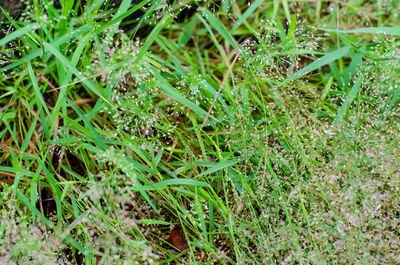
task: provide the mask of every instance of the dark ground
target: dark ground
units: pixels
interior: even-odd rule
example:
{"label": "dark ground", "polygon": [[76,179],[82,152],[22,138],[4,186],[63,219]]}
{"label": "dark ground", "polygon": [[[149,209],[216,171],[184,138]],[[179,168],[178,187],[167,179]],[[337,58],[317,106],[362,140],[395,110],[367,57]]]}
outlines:
{"label": "dark ground", "polygon": [[[23,0],[0,0],[0,6],[4,9],[13,17],[17,15],[19,13],[23,6]],[[0,18],[1,20],[4,19],[4,15],[3,12],[0,12]]]}

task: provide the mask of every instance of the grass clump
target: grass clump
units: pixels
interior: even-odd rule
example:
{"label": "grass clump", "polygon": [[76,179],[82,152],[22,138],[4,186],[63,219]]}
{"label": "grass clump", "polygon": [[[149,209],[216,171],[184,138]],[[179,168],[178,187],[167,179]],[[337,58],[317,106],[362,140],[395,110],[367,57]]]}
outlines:
{"label": "grass clump", "polygon": [[344,3],[279,1],[89,1],[79,2],[67,0],[59,3],[33,0],[25,3],[32,8],[17,15],[3,8],[2,25],[3,35],[0,41],[0,197],[0,261],[9,264],[234,264],[357,263],[364,264],[399,263],[399,165],[399,79],[400,75],[398,14],[394,1],[348,1]]}

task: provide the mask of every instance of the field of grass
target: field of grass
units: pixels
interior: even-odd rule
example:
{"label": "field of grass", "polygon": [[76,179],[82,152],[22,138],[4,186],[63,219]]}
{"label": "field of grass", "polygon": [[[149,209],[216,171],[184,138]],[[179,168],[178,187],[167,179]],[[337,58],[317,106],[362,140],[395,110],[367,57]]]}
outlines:
{"label": "field of grass", "polygon": [[31,0],[21,11],[9,13],[1,7],[0,61],[0,264],[395,264],[400,264],[400,7],[398,0],[297,1],[283,0],[166,1],[96,0],[86,1],[61,0],[56,4],[49,0]]}

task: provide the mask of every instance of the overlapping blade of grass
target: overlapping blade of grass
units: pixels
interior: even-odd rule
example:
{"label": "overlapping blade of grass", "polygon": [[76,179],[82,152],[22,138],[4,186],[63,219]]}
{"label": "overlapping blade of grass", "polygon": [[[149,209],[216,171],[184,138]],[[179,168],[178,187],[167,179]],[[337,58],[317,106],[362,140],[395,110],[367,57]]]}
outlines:
{"label": "overlapping blade of grass", "polygon": [[[69,70],[70,71],[65,71],[65,74],[59,77],[59,82],[60,88],[57,100],[51,114],[51,121],[49,130],[53,129],[56,122],[57,116],[58,111],[61,109],[65,115],[67,111],[66,100],[68,96],[69,83],[71,82],[73,76],[73,72]],[[92,33],[88,33],[82,38],[74,52],[72,58],[70,62],[72,67],[76,67],[81,58],[83,52],[89,48],[90,42],[93,37]]]}
{"label": "overlapping blade of grass", "polygon": [[50,113],[45,102],[44,101],[42,94],[38,85],[38,83],[35,75],[31,63],[30,65],[30,61],[28,64],[28,72],[31,79],[34,92],[36,99],[36,103],[38,107],[38,111],[42,110],[43,108],[46,113],[46,114],[50,115]]}
{"label": "overlapping blade of grass", "polygon": [[95,95],[99,97],[110,106],[112,107],[112,104],[102,95],[101,88],[95,83],[91,80],[89,80],[85,77],[83,75],[66,57],[51,44],[44,42],[44,47],[50,52],[66,67],[76,76],[81,80],[83,84],[85,84]]}
{"label": "overlapping blade of grass", "polygon": [[288,0],[282,0],[282,4],[284,9],[285,17],[286,15],[287,22],[291,21],[291,16],[290,11],[289,4]]}
{"label": "overlapping blade of grass", "polygon": [[24,154],[28,147],[28,145],[31,140],[33,134],[36,127],[37,122],[39,117],[39,115],[36,115],[33,120],[30,126],[28,131],[25,136],[25,138],[21,146],[20,152],[21,155]]}
{"label": "overlapping blade of grass", "polygon": [[174,17],[169,14],[165,14],[162,18],[157,24],[146,39],[146,40],[145,44],[141,48],[138,54],[137,55],[134,63],[140,61],[146,53],[150,47],[156,39],[162,28],[169,24],[170,24]]}
{"label": "overlapping blade of grass", "polygon": [[148,191],[153,190],[160,190],[166,188],[166,187],[175,185],[180,186],[185,186],[204,187],[209,187],[209,184],[206,183],[201,181],[190,179],[167,179],[169,180],[165,180],[158,182],[154,183],[154,185],[150,186],[146,185],[139,187],[133,187],[133,190],[138,190],[140,189]]}
{"label": "overlapping blade of grass", "polygon": [[[221,22],[221,21],[214,16],[209,10],[205,9],[202,12],[203,17],[208,21],[210,26],[216,30],[223,38],[225,40],[237,51],[240,51],[240,47],[232,36],[231,34]],[[199,15],[198,16],[200,19]]]}
{"label": "overlapping blade of grass", "polygon": [[[77,113],[91,133],[97,146],[98,146],[103,150],[109,149],[108,148],[108,147],[104,142],[104,141],[95,129],[89,120],[87,120],[85,116],[83,114],[77,107],[76,105],[67,98],[66,99],[68,103],[68,106],[72,107],[76,113]],[[75,124],[79,124],[77,123],[75,122]]]}
{"label": "overlapping blade of grass", "polygon": [[199,178],[202,176],[210,174],[220,170],[234,165],[238,163],[240,161],[237,159],[233,159],[231,160],[226,160],[219,163],[213,166],[205,171],[204,171],[196,176],[195,177],[195,178]]}
{"label": "overlapping blade of grass", "polygon": [[73,247],[79,250],[82,254],[87,255],[91,254],[89,253],[88,253],[87,249],[82,246],[73,238],[70,235],[66,234],[59,229],[49,220],[31,203],[20,190],[17,190],[16,193],[18,197],[23,203],[23,204],[27,206],[31,212],[35,214],[41,221],[50,227],[60,235],[64,235],[63,241],[64,240]]}
{"label": "overlapping blade of grass", "polygon": [[[92,28],[91,24],[86,24],[82,26],[73,31],[58,38],[51,42],[49,43],[55,47],[57,47],[61,45],[69,42],[70,40],[80,38],[82,33],[83,34],[93,29]],[[35,49],[20,59],[2,68],[0,68],[0,73],[2,72],[11,70],[29,61],[31,61],[37,58],[38,57],[43,55],[43,49],[44,48],[40,47],[36,49]]]}
{"label": "overlapping blade of grass", "polygon": [[107,28],[114,29],[120,24],[122,20],[147,5],[150,1],[147,0],[141,1],[137,4],[130,8],[130,3],[133,1],[129,0],[124,0],[124,1],[120,6],[117,11],[114,15],[112,20],[106,23],[95,30],[95,33],[98,34],[102,32]]}
{"label": "overlapping blade of grass", "polygon": [[95,1],[90,1],[84,10],[84,12],[83,16],[89,17],[93,17],[99,10],[102,6],[105,1],[106,0],[93,0]]}

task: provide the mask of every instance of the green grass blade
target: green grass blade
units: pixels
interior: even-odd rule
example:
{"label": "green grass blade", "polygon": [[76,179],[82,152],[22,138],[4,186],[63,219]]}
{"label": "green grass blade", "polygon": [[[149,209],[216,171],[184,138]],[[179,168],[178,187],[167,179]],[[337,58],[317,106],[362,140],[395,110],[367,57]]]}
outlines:
{"label": "green grass blade", "polygon": [[225,27],[221,22],[221,21],[216,18],[211,12],[206,9],[204,9],[202,13],[203,17],[207,20],[208,20],[210,25],[227,41],[229,42],[231,46],[235,48],[236,50],[240,50],[240,48],[239,46],[234,39],[231,34]]}
{"label": "green grass blade", "polygon": [[264,0],[258,0],[254,2],[243,14],[236,22],[230,31],[231,35],[232,34],[239,28],[241,24],[243,24],[251,14],[253,14],[254,11],[257,10],[262,3],[266,1]]}
{"label": "green grass blade", "polygon": [[[23,204],[27,206],[32,213],[39,217],[40,220],[56,231],[58,231],[58,233],[63,234],[62,232],[58,230],[56,226],[41,213],[25,196],[20,190],[16,190],[16,194]],[[74,239],[69,235],[63,236],[65,241],[85,255],[87,254],[87,250],[83,247]]]}
{"label": "green grass blade", "polygon": [[291,22],[291,16],[289,6],[288,0],[282,0],[282,3],[284,10],[287,21],[289,23],[290,20]]}
{"label": "green grass blade", "polygon": [[4,46],[3,45],[8,43],[15,39],[16,39],[22,36],[39,28],[40,27],[39,24],[33,23],[34,24],[30,24],[9,34],[0,40],[0,46]]}
{"label": "green grass blade", "polygon": [[168,186],[178,185],[179,186],[186,186],[205,187],[209,187],[209,184],[205,183],[206,182],[199,181],[192,179],[184,179],[180,178],[178,179],[170,179],[162,181],[149,185],[138,185],[134,187],[132,187],[133,190],[138,191],[150,191],[155,190],[159,191],[167,187]]}
{"label": "green grass blade", "polygon": [[172,185],[177,185],[192,186],[203,187],[207,187],[210,185],[204,182],[191,179],[184,179],[180,178],[182,179],[170,179],[155,183],[155,186],[160,188],[164,188],[165,186]]}
{"label": "green grass blade", "polygon": [[95,94],[112,107],[112,104],[106,99],[104,97],[100,91],[98,86],[90,80],[89,80],[85,77],[83,75],[77,68],[73,66],[71,62],[62,54],[51,44],[44,41],[44,45],[46,49],[50,52],[66,67],[71,71],[72,71],[75,76],[79,78],[82,82],[84,84]]}
{"label": "green grass blade", "polygon": [[20,155],[24,155],[24,153],[26,150],[36,127],[37,122],[39,117],[39,115],[36,115],[33,120],[31,125],[26,135],[24,136],[25,138],[21,146]]}
{"label": "green grass blade", "polygon": [[283,83],[286,83],[296,79],[300,78],[309,73],[321,67],[347,55],[350,50],[350,46],[346,46],[338,49],[333,52],[329,53],[308,65],[297,72],[295,73],[284,81]]}
{"label": "green grass blade", "polygon": [[350,30],[346,30],[328,29],[322,29],[324,28],[320,29],[327,32],[334,32],[346,34],[346,33],[357,34],[363,33],[372,34],[377,34],[392,35],[396,36],[400,35],[400,28],[396,27],[371,27],[369,28],[362,28]]}
{"label": "green grass blade", "polygon": [[235,159],[231,160],[227,160],[221,163],[219,163],[216,165],[201,173],[194,177],[197,178],[198,178],[202,176],[210,174],[225,168],[233,165],[237,164],[239,160],[238,159]]}
{"label": "green grass blade", "polygon": [[38,111],[43,108],[49,116],[50,114],[50,113],[44,100],[41,92],[35,75],[31,64],[29,61],[27,67],[28,68],[28,72],[32,82],[34,94],[36,98],[36,103],[38,107]]}
{"label": "green grass blade", "polygon": [[89,120],[86,119],[86,118],[75,104],[67,98],[66,99],[69,105],[70,106],[72,107],[82,120],[93,136],[94,138],[95,143],[103,150],[109,149],[108,148],[108,147],[104,142],[104,141],[100,136],[92,125]]}
{"label": "green grass blade", "polygon": [[145,54],[156,39],[161,30],[165,25],[170,23],[170,21],[172,21],[174,17],[169,14],[167,14],[163,16],[163,18],[157,24],[147,38],[145,43],[138,53],[134,63],[137,62],[142,59]]}
{"label": "green grass blade", "polygon": [[[133,5],[135,6],[128,10],[126,10],[126,7],[123,2],[115,14],[112,20],[101,26],[95,30],[95,33],[98,34],[102,32],[107,28],[113,25],[118,26],[122,20],[137,11],[141,8],[145,6],[149,1],[141,1],[140,3]],[[128,0],[124,2],[128,2],[129,6],[131,2],[132,1]]]}
{"label": "green grass blade", "polygon": [[217,120],[212,116],[210,115],[204,110],[189,100],[179,93],[179,91],[174,88],[170,83],[159,74],[157,69],[153,67],[152,66],[153,73],[159,82],[158,84],[159,84],[160,89],[168,95],[189,108],[200,117],[203,119],[207,116],[215,120]]}
{"label": "green grass blade", "polygon": [[346,98],[345,101],[338,111],[334,120],[333,125],[337,125],[338,124],[342,121],[345,116],[347,111],[354,99],[357,95],[359,91],[360,87],[360,80],[357,80],[351,89]]}

